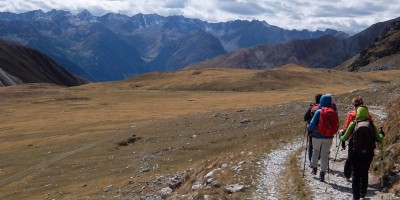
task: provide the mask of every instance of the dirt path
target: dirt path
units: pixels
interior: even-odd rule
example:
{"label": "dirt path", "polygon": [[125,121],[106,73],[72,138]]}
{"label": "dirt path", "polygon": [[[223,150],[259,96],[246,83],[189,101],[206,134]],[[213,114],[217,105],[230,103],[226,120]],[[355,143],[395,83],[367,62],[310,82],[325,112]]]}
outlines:
{"label": "dirt path", "polygon": [[[343,174],[344,164],[346,160],[347,156],[347,149],[342,151],[340,146],[337,157],[336,162],[333,161],[337,150],[337,144],[339,144],[339,140],[336,141],[336,136],[333,140],[333,144],[331,147],[330,161],[329,166],[332,173],[327,174],[325,183],[321,183],[318,178],[319,178],[319,171],[316,176],[311,174],[311,169],[308,167],[309,165],[308,159],[306,164],[305,179],[306,183],[308,184],[313,192],[313,199],[347,199],[352,199],[351,178],[348,182]],[[370,173],[369,187],[368,188],[366,199],[373,200],[379,200],[383,199],[388,200],[397,199],[391,194],[385,193],[381,193],[380,188],[380,179],[373,178]],[[303,166],[303,162],[304,160],[302,156],[299,156],[298,159],[299,166]],[[375,156],[379,155],[376,151]]]}
{"label": "dirt path", "polygon": [[[319,171],[317,175],[312,175],[309,166],[309,162],[307,159],[304,180],[311,189],[312,193],[312,199],[319,200],[347,200],[352,198],[351,180],[347,180],[344,178],[343,171],[345,161],[347,157],[347,150],[341,150],[341,146],[339,149],[336,162],[333,162],[337,148],[336,143],[336,138],[334,138],[330,156],[330,166],[331,173],[327,174],[325,183],[321,183],[319,180]],[[257,199],[276,200],[280,198],[277,190],[278,186],[278,180],[286,168],[285,164],[290,154],[294,153],[297,148],[306,148],[297,142],[293,144],[290,144],[268,154],[259,166],[262,170],[259,180],[259,184],[253,198]],[[369,186],[366,199],[373,200],[393,200],[398,199],[393,194],[383,193],[380,192],[380,182],[374,181],[370,174]],[[298,157],[298,166],[303,168],[304,155],[302,152]]]}
{"label": "dirt path", "polygon": [[[324,183],[319,181],[319,171],[316,175],[312,175],[308,159],[306,163],[305,175],[304,179],[306,183],[310,188],[313,193],[311,194],[312,199],[319,200],[329,200],[333,199],[344,200],[352,199],[351,179],[347,181],[343,174],[344,164],[347,157],[347,149],[343,151],[339,145],[339,137],[334,137],[330,152],[330,161],[329,163],[330,173],[326,175]],[[255,199],[264,199],[273,200],[278,199],[279,196],[277,192],[278,180],[286,168],[285,164],[290,154],[294,153],[296,149],[302,148],[301,153],[297,156],[299,169],[303,170],[305,145],[302,145],[298,143],[293,143],[285,146],[268,154],[260,165],[262,172],[259,179],[259,184],[256,191]],[[382,193],[380,190],[380,179],[376,177],[372,177],[371,172],[366,199],[373,200],[395,200],[400,198],[388,193]],[[371,107],[370,112],[381,121],[387,119],[387,114],[379,107]],[[375,154],[375,156],[379,156],[379,150],[377,147]],[[335,163],[334,160],[336,152],[338,152]]]}
{"label": "dirt path", "polygon": [[262,199],[275,200],[279,199],[277,188],[277,183],[278,179],[281,174],[281,172],[285,171],[285,163],[289,155],[295,151],[295,149],[300,148],[301,144],[300,142],[292,144],[288,144],[283,147],[268,154],[266,156],[262,163],[261,162],[259,167],[263,169],[260,175],[259,184],[257,187],[255,195],[255,199],[264,200]]}

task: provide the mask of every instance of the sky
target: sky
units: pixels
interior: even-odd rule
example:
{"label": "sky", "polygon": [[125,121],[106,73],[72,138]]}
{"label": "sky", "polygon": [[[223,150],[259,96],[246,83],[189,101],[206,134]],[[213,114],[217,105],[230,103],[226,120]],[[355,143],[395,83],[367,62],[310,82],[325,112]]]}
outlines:
{"label": "sky", "polygon": [[21,13],[33,10],[38,10],[49,11],[53,9],[60,10],[67,10],[74,14],[86,9],[94,15],[99,16],[109,13],[119,13],[131,16],[141,13],[146,14],[151,14],[155,13],[163,16],[180,15],[190,18],[196,18],[210,22],[223,22],[235,20],[258,20],[265,21],[269,24],[288,29],[295,29],[299,30],[306,29],[314,31],[330,28],[352,34],[359,32],[373,24],[395,18],[400,17],[400,0],[0,0],[0,12],[6,12]]}

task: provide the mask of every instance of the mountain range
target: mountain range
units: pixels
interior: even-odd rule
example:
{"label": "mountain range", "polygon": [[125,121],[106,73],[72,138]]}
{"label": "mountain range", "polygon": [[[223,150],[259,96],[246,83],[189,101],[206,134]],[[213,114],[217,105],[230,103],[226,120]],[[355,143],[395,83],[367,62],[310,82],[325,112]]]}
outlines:
{"label": "mountain range", "polygon": [[19,45],[4,41],[0,41],[0,86],[6,86],[15,85],[23,83],[49,83],[66,86],[75,86],[87,83],[87,81],[79,77],[77,77],[68,72],[61,66],[45,55],[35,50]]}
{"label": "mountain range", "polygon": [[190,64],[210,59],[242,48],[246,48],[262,44],[276,44],[295,39],[311,39],[329,35],[344,39],[349,36],[345,33],[329,29],[324,31],[292,30],[287,30],[271,25],[264,21],[248,21],[238,20],[220,23],[210,23],[196,19],[191,19],[180,16],[171,16],[165,17],[155,14],[138,14],[130,17],[125,15],[108,13],[102,16],[94,16],[86,10],[74,15],[66,11],[54,10],[47,12],[38,10],[19,14],[4,12],[0,13],[0,39],[10,41],[39,50],[53,59],[72,73],[93,81],[104,81],[119,80],[152,71],[173,71],[181,69]]}
{"label": "mountain range", "polygon": [[[190,65],[189,68],[210,68],[214,67],[221,68],[236,68],[259,69],[269,69],[281,66],[287,64],[296,64],[313,68],[333,68],[341,64],[347,60],[358,54],[365,49],[379,37],[383,38],[387,37],[381,33],[395,22],[399,22],[400,18],[396,18],[388,21],[378,23],[373,25],[361,32],[348,38],[327,35],[316,39],[298,40],[293,40],[277,44],[265,44],[254,47],[242,49],[202,62]],[[399,51],[398,45],[399,37],[393,39],[395,44],[391,52]],[[394,29],[393,33],[397,33]]]}

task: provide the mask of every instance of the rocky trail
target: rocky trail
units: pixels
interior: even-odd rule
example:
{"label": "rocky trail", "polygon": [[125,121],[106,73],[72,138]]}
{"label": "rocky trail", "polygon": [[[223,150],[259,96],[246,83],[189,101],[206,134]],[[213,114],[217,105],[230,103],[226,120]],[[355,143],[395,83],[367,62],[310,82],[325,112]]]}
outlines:
{"label": "rocky trail", "polygon": [[[312,175],[308,160],[307,160],[305,172],[305,181],[310,187],[313,192],[313,199],[344,199],[342,200],[352,199],[352,194],[351,179],[349,180],[346,179],[343,174],[344,165],[347,157],[347,149],[342,151],[342,147],[339,146],[339,150],[336,148],[339,144],[339,138],[336,144],[336,137],[335,137],[332,144],[330,153],[329,162],[330,173],[326,175],[324,184],[319,181],[319,170],[317,175]],[[396,199],[392,194],[382,193],[380,187],[380,179],[372,177],[371,172],[370,174],[369,186],[368,188],[367,195],[365,199],[375,200],[382,199]],[[299,156],[299,164],[303,164],[304,160],[303,156]],[[336,151],[338,150],[338,154],[335,162]],[[375,152],[375,156],[379,156],[379,152]]]}
{"label": "rocky trail", "polygon": [[[329,200],[333,199],[344,200],[352,199],[351,179],[347,180],[343,174],[344,164],[347,157],[347,148],[345,151],[339,144],[339,137],[334,137],[330,152],[329,161],[330,174],[326,174],[325,182],[320,182],[319,177],[319,170],[317,175],[312,175],[309,161],[307,157],[305,167],[304,179],[306,186],[312,190],[311,199],[322,200]],[[302,173],[303,171],[304,161],[305,143],[295,142],[282,146],[281,148],[266,155],[265,158],[260,166],[262,170],[259,180],[259,184],[256,191],[255,199],[261,199],[272,200],[279,199],[279,195],[277,189],[279,186],[277,180],[281,179],[287,168],[285,165],[289,156],[297,152],[302,152],[297,155],[297,164]],[[369,185],[367,195],[365,199],[374,200],[395,200],[400,198],[389,193],[381,192],[381,182],[379,177],[373,177],[370,172]],[[378,117],[380,121],[387,119],[387,115],[380,107],[371,107],[370,112]],[[376,148],[375,157],[379,156],[379,147]]]}
{"label": "rocky trail", "polygon": [[[336,161],[334,163],[334,159],[337,148],[335,137],[331,149],[329,168],[330,168],[330,173],[326,175],[325,182],[323,183],[319,181],[319,170],[317,175],[312,175],[308,159],[307,159],[306,164],[304,180],[313,193],[312,195],[312,199],[325,200],[337,199],[344,200],[352,199],[351,179],[347,181],[343,174],[344,163],[347,157],[347,150],[342,150],[341,146],[339,149]],[[301,146],[298,142],[293,144],[290,144],[268,154],[265,158],[260,166],[260,167],[264,168],[259,180],[260,182],[256,190],[255,199],[263,199],[272,200],[279,199],[277,189],[279,186],[277,182],[285,171],[285,164],[289,155],[297,151],[294,151],[299,148],[304,149],[297,157],[298,162],[298,166],[303,172],[304,154],[305,146]],[[380,192],[380,179],[375,178],[370,176],[369,186],[367,195],[365,199],[374,200],[382,200],[380,199],[391,200],[400,199],[392,194],[384,193]],[[374,155],[377,156],[378,152]]]}

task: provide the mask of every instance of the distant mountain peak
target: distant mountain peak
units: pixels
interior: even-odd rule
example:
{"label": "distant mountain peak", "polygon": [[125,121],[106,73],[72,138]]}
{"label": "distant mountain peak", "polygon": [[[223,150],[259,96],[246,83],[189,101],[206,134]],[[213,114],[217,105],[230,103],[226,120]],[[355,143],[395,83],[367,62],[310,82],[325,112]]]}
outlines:
{"label": "distant mountain peak", "polygon": [[76,15],[76,19],[77,18],[80,20],[90,21],[93,22],[97,21],[95,16],[94,16],[86,9],[83,10],[79,13]]}
{"label": "distant mountain peak", "polygon": [[124,21],[129,19],[129,17],[125,15],[118,13],[117,14],[113,13],[108,13],[104,15],[103,14],[102,18],[107,18],[109,20],[120,20]]}
{"label": "distant mountain peak", "polygon": [[66,11],[53,9],[52,10],[47,12],[46,14],[52,17],[60,16],[69,17],[73,15],[68,11]]}

